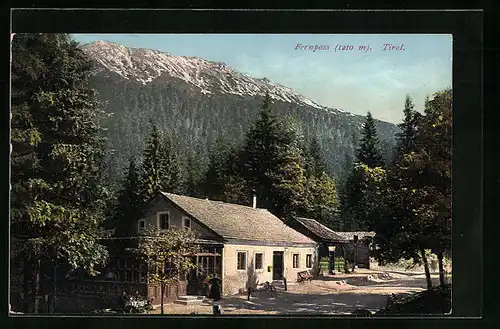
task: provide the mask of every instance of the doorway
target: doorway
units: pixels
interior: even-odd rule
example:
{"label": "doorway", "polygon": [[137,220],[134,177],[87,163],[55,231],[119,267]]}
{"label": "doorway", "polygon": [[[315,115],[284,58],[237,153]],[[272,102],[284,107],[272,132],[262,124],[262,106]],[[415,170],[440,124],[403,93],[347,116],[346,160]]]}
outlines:
{"label": "doorway", "polygon": [[274,251],[273,254],[273,280],[283,280],[284,259],[284,252],[280,251]]}

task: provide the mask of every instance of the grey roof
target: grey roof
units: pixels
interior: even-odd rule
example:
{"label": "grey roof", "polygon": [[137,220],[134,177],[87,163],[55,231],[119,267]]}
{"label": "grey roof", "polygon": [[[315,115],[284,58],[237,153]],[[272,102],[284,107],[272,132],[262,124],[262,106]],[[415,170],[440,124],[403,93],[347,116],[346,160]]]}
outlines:
{"label": "grey roof", "polygon": [[228,239],[269,242],[284,242],[292,244],[305,244],[309,245],[316,244],[313,240],[289,227],[281,220],[265,209],[256,208],[240,205],[190,197],[167,193],[160,193],[197,220],[211,229],[224,238]]}
{"label": "grey roof", "polygon": [[354,231],[352,232],[334,232],[337,234],[341,236],[345,239],[352,240],[354,239],[354,235],[357,235],[359,240],[366,238],[373,238],[376,234],[375,232],[371,231],[370,232],[364,231]]}
{"label": "grey roof", "polygon": [[349,242],[345,237],[338,234],[329,228],[324,225],[313,219],[297,217],[296,220],[312,233],[321,239],[330,242]]}

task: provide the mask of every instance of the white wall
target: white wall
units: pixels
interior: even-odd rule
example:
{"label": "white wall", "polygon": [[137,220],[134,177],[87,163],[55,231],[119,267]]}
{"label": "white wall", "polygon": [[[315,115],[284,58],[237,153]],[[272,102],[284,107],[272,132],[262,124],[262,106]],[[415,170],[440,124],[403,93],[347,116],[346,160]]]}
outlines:
{"label": "white wall", "polygon": [[[316,252],[316,246],[306,247],[288,247],[286,253],[284,247],[235,244],[225,244],[223,251],[223,294],[228,295],[237,293],[241,290],[246,290],[249,284],[254,289],[255,285],[262,284],[267,281],[272,282],[272,269],[268,273],[268,266],[273,265],[273,251],[280,251],[284,252],[284,276],[288,282],[297,282],[297,273],[302,271],[309,270],[306,267],[306,254],[312,254],[312,265],[315,269],[317,265]],[[247,252],[247,266],[246,270],[237,270],[237,252]],[[254,254],[259,252],[263,254],[263,270],[255,270]],[[293,254],[299,254],[299,268],[293,268],[292,260]]]}

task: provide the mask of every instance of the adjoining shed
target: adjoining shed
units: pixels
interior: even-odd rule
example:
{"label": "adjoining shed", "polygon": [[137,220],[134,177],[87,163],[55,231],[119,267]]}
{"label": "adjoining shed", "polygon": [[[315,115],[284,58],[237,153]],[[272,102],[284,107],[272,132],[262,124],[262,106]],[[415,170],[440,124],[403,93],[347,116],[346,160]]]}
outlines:
{"label": "adjoining shed", "polygon": [[317,257],[320,261],[320,266],[322,270],[331,273],[344,271],[345,262],[361,267],[369,268],[369,260],[371,255],[370,244],[376,232],[358,231],[345,232],[341,231],[335,231],[322,224],[314,219],[300,217],[296,217],[294,222],[290,225],[298,231],[314,240],[319,244]]}
{"label": "adjoining shed", "polygon": [[355,231],[351,232],[336,232],[336,234],[340,236],[344,239],[348,241],[348,243],[345,247],[344,252],[345,250],[344,259],[350,263],[360,267],[369,268],[370,264],[370,257],[372,253],[371,250],[370,245],[376,233],[372,231]]}
{"label": "adjoining shed", "polygon": [[296,230],[309,237],[318,243],[317,256],[320,262],[319,272],[323,271],[324,272],[333,273],[336,271],[343,271],[344,269],[343,262],[344,250],[350,241],[344,237],[326,226],[313,219],[297,217],[294,223],[291,224]]}

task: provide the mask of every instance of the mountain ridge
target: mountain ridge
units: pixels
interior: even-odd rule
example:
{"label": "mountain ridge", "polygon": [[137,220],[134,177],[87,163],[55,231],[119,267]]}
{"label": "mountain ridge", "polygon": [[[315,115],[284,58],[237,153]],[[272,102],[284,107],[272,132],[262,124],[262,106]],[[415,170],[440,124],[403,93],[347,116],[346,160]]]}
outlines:
{"label": "mountain ridge", "polygon": [[[232,68],[224,62],[207,60],[196,56],[189,56],[171,55],[170,53],[148,48],[142,48],[130,47],[107,41],[100,40],[82,45],[82,49],[90,56],[96,58],[101,65],[127,79],[133,79],[145,85],[165,73],[183,80],[201,89],[202,93],[212,94],[213,92],[206,87],[215,87],[216,91],[238,95],[263,96],[267,90],[272,99],[288,102],[299,102],[320,109],[333,112],[339,112],[356,115],[342,110],[321,105],[306,97],[289,87],[272,81],[266,77],[256,78]],[[208,75],[204,70],[217,70],[236,76],[237,80],[228,88],[226,80],[220,80],[222,86],[210,86],[199,74]],[[133,65],[138,59],[146,61],[139,67]],[[126,62],[120,68],[117,64],[117,55],[120,56],[120,62]],[[157,70],[150,68],[155,64],[159,66]],[[192,79],[193,72],[198,79]],[[144,68],[150,70],[145,72]],[[145,73],[150,75],[144,77]],[[181,64],[185,66],[180,68]]]}
{"label": "mountain ridge", "polygon": [[[280,117],[293,117],[299,125],[306,140],[318,137],[329,172],[332,176],[342,180],[350,169],[360,137],[360,133],[365,117],[318,104],[290,88],[272,82],[266,78],[253,78],[234,69],[222,62],[214,62],[198,57],[173,56],[167,53],[145,48],[133,48],[103,41],[82,45],[82,49],[95,63],[95,69],[91,78],[91,84],[106,103],[106,112],[114,114],[109,118],[103,119],[110,155],[110,169],[115,176],[125,168],[129,157],[140,157],[152,122],[176,137],[182,152],[196,156],[202,163],[206,164],[210,150],[218,138],[238,144],[242,143],[248,130],[256,118],[264,94],[268,91],[273,103],[273,111]],[[375,119],[381,142],[381,148],[386,159],[390,158],[395,141],[394,134],[399,130],[395,124]]]}

